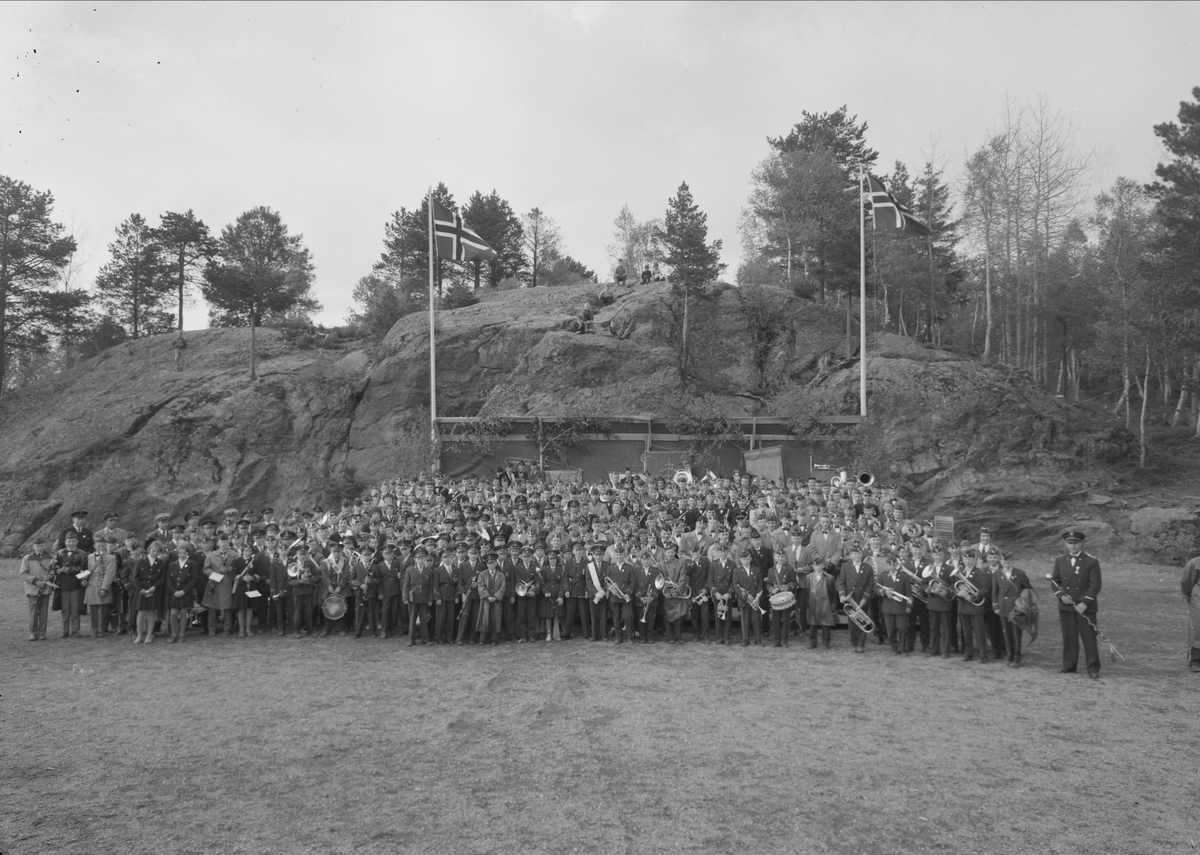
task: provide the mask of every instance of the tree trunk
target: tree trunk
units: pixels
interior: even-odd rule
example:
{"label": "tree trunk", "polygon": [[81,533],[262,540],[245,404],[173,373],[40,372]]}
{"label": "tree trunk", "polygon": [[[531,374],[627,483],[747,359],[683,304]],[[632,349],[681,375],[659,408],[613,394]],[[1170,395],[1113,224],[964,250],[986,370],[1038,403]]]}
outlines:
{"label": "tree trunk", "polygon": [[1186,408],[1188,389],[1186,381],[1181,383],[1180,390],[1176,407],[1170,423],[1170,427],[1176,427],[1182,418]]}
{"label": "tree trunk", "polygon": [[185,259],[186,245],[180,247],[179,254],[178,287],[178,330],[182,332],[184,325],[184,294],[186,278],[186,268]]}
{"label": "tree trunk", "polygon": [[1148,397],[1147,393],[1151,367],[1149,349],[1147,348],[1141,413],[1140,422],[1140,457],[1139,468],[1145,468],[1147,447],[1146,438],[1146,420]]}
{"label": "tree trunk", "polygon": [[681,388],[686,382],[689,353],[689,342],[688,338],[689,330],[690,290],[689,285],[683,284],[684,300],[681,339],[680,372]]}
{"label": "tree trunk", "polygon": [[256,311],[252,307],[250,315],[250,378],[252,382],[257,381],[256,362]]}
{"label": "tree trunk", "polygon": [[994,321],[993,314],[993,304],[992,289],[990,277],[990,239],[985,237],[985,321],[984,344],[982,359],[987,362],[991,356],[991,347]]}

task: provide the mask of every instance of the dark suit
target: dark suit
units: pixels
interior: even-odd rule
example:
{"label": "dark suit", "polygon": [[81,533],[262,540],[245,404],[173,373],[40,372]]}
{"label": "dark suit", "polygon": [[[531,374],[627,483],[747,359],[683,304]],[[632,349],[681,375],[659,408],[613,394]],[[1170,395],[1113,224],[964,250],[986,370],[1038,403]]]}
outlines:
{"label": "dark suit", "polygon": [[1084,648],[1086,665],[1089,673],[1099,673],[1100,665],[1096,636],[1086,617],[1096,624],[1098,608],[1097,598],[1101,588],[1101,571],[1098,559],[1082,551],[1078,556],[1063,555],[1056,559],[1051,580],[1076,604],[1083,603],[1086,607],[1082,616],[1077,612],[1074,605],[1063,604],[1060,593],[1056,592],[1056,596],[1059,600],[1059,614],[1063,640],[1063,668],[1073,672],[1077,666],[1080,639]]}

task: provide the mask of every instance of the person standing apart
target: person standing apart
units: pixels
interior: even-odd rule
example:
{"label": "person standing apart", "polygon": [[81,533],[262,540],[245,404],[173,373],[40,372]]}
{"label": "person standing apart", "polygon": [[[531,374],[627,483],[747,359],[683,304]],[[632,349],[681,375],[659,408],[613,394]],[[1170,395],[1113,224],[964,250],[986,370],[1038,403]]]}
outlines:
{"label": "person standing apart", "polygon": [[1098,597],[1101,587],[1101,569],[1098,559],[1084,552],[1082,546],[1085,537],[1082,532],[1072,530],[1064,533],[1062,537],[1066,544],[1068,553],[1056,559],[1051,579],[1059,605],[1059,614],[1063,640],[1063,662],[1060,673],[1074,673],[1077,669],[1080,640],[1083,645],[1088,676],[1094,679],[1099,678],[1100,662],[1094,625],[1097,621]]}

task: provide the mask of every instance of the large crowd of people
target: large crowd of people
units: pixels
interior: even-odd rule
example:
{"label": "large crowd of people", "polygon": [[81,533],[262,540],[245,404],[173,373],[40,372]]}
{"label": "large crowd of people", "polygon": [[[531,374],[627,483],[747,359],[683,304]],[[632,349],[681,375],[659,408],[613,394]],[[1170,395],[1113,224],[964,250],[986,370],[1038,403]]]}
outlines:
{"label": "large crowd of people", "polygon": [[[523,464],[503,469],[494,478],[429,476],[387,482],[338,508],[228,510],[207,517],[195,510],[176,520],[161,512],[150,530],[126,528],[114,510],[94,532],[83,509],[54,541],[35,537],[19,572],[29,601],[29,640],[46,639],[50,610],[60,612],[62,638],[79,637],[84,614],[94,638],[131,635],[135,644],[180,643],[190,636],[350,636],[406,640],[408,645],[562,642],[769,644],[784,648],[801,639],[812,649],[830,649],[835,625],[848,622],[847,649],[860,654],[875,647],[898,656],[912,653],[1021,666],[1024,639],[1037,636],[1038,603],[1028,577],[982,528],[972,540],[939,540],[930,521],[918,519],[894,489],[843,478],[772,481],[741,475],[695,479],[684,470],[669,478],[614,471],[606,483],[548,483]],[[1064,635],[1063,671],[1075,671],[1082,640],[1089,675],[1099,675],[1094,622],[1100,583],[1099,562],[1081,550],[1082,534],[1067,532],[1068,554],[1056,561],[1053,584]]]}

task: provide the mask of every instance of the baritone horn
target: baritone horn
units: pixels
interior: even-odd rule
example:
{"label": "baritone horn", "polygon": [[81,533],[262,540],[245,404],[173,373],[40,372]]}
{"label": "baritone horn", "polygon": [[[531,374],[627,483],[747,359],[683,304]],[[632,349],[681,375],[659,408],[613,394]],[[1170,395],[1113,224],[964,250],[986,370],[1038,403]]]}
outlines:
{"label": "baritone horn", "polygon": [[689,469],[678,469],[673,478],[673,482],[677,485],[692,484],[694,481],[694,477]]}
{"label": "baritone horn", "polygon": [[843,612],[849,620],[853,622],[864,634],[869,635],[874,632],[875,626],[869,615],[850,597],[843,598]]}

